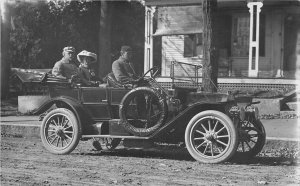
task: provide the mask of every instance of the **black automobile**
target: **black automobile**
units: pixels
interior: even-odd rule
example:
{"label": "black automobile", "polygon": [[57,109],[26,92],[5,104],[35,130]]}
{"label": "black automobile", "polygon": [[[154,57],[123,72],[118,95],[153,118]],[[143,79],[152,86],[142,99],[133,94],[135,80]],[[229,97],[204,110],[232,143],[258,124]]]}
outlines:
{"label": "black automobile", "polygon": [[116,82],[112,74],[108,78],[110,86],[96,87],[89,87],[68,83],[53,83],[50,76],[46,81],[49,86],[50,95],[51,99],[38,109],[37,113],[41,114],[42,125],[41,130],[41,139],[46,149],[55,154],[67,154],[73,151],[81,140],[93,139],[93,144],[96,149],[101,149],[101,144],[112,151],[123,140],[147,140],[172,144],[185,143],[186,148],[192,157],[202,163],[220,163],[228,160],[234,156],[247,157],[252,157],[259,153],[264,145],[266,137],[264,128],[258,117],[258,110],[253,104],[251,98],[243,97],[238,100],[232,95],[219,93],[208,93],[201,91],[196,87],[179,87],[175,81],[170,89],[163,88],[155,79],[158,69],[152,68],[145,74],[135,86],[131,87],[120,85]]}

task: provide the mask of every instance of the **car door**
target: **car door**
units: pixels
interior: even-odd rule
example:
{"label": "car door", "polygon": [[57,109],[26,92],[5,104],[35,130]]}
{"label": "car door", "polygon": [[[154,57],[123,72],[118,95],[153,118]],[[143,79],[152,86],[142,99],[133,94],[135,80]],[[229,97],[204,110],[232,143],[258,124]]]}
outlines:
{"label": "car door", "polygon": [[109,109],[108,96],[107,88],[99,87],[83,87],[82,90],[81,99],[82,103],[84,106],[92,116],[95,121],[102,121],[112,119],[111,114]]}
{"label": "car door", "polygon": [[108,97],[110,106],[110,110],[112,118],[117,119],[119,119],[119,106],[123,98],[131,89],[118,88],[114,88],[110,87],[107,92],[108,93]]}

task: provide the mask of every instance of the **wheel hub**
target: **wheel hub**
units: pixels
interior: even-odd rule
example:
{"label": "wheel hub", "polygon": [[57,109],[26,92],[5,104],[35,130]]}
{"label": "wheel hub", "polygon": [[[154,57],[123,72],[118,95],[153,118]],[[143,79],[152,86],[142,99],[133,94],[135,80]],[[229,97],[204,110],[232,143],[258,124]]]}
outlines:
{"label": "wheel hub", "polygon": [[217,137],[216,133],[214,132],[207,132],[205,136],[206,140],[211,141],[215,140]]}
{"label": "wheel hub", "polygon": [[59,128],[56,130],[56,134],[61,137],[64,137],[64,132],[63,128]]}
{"label": "wheel hub", "polygon": [[241,141],[245,142],[249,142],[250,140],[250,136],[246,131],[241,129],[239,133],[241,135],[239,136]]}

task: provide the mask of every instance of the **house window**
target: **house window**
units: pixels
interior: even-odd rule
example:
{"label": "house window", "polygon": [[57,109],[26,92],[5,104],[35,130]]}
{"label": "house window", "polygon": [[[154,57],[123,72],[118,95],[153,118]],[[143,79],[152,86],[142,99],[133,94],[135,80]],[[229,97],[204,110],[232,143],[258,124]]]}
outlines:
{"label": "house window", "polygon": [[[250,21],[250,17],[247,13],[242,15],[237,15],[233,16],[232,27],[232,56],[235,57],[248,57],[249,55],[249,43]],[[259,56],[265,56],[265,15],[261,14],[260,16],[260,20],[259,49]]]}
{"label": "house window", "polygon": [[184,57],[198,57],[202,58],[203,56],[203,44],[202,33],[198,33],[200,34],[194,34],[184,35]]}

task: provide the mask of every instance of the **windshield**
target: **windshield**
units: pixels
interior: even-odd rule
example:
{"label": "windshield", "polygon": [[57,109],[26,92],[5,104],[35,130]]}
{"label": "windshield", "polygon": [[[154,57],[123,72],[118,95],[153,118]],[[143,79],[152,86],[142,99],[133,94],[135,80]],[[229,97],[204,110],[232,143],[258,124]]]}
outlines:
{"label": "windshield", "polygon": [[183,62],[173,61],[171,63],[171,70],[170,74],[172,81],[172,85],[177,84],[179,83],[177,82],[182,82],[190,84],[190,85],[188,86],[199,87],[199,83],[198,81],[199,77],[199,73],[201,73],[202,69],[202,65],[200,64],[195,64],[187,63]]}

